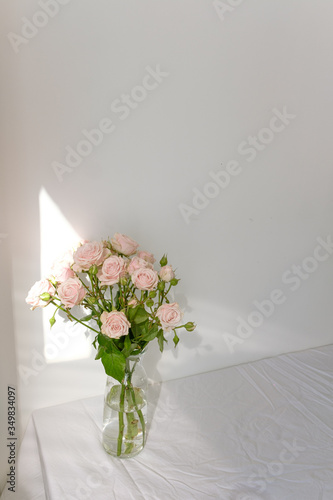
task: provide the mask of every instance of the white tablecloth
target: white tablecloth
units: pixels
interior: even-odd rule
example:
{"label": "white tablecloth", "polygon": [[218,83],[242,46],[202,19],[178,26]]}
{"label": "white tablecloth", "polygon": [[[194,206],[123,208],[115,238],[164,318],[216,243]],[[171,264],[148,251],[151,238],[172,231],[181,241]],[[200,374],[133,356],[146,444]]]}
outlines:
{"label": "white tablecloth", "polygon": [[18,477],[18,490],[15,496],[5,491],[1,499],[15,498],[22,500],[160,500],[198,500],[211,499],[234,500],[333,500],[333,345],[285,355],[151,386],[150,427],[146,447],[136,458],[124,460],[117,459],[106,454],[101,443],[101,430],[103,405],[102,396],[34,411],[19,452]]}

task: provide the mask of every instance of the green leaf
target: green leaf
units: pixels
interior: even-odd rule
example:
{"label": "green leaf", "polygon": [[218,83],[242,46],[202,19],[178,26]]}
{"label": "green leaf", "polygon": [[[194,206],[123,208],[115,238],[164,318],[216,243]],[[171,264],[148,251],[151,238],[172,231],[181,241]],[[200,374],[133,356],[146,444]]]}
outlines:
{"label": "green leaf", "polygon": [[124,378],[125,374],[126,358],[121,352],[115,350],[111,353],[104,353],[101,358],[106,374],[116,379],[121,383]]}
{"label": "green leaf", "polygon": [[132,349],[132,344],[129,335],[126,335],[124,341],[124,347],[122,351],[122,352],[126,358],[129,355]]}
{"label": "green leaf", "polygon": [[136,323],[132,323],[131,328],[134,338],[136,339],[140,338],[140,341],[148,332],[148,324],[149,326],[148,319],[143,323],[137,324]]}
{"label": "green leaf", "polygon": [[101,333],[99,333],[98,336],[98,343],[103,346],[109,351],[111,352],[114,348],[113,342],[110,338],[105,335]]}
{"label": "green leaf", "polygon": [[142,337],[143,340],[148,342],[153,340],[158,334],[158,325],[155,324],[149,329],[148,330]]}
{"label": "green leaf", "polygon": [[81,321],[88,321],[92,319],[92,313],[88,315],[87,315],[82,318],[81,317]]}
{"label": "green leaf", "polygon": [[[122,351],[125,357],[126,358],[131,355],[135,355],[141,352],[141,350],[139,344],[134,343],[130,343],[130,344],[125,350],[125,347]],[[135,352],[136,351],[138,352]]]}
{"label": "green leaf", "polygon": [[99,346],[98,349],[98,351],[96,355],[95,360],[96,360],[100,359],[105,352],[105,348],[103,346]]}
{"label": "green leaf", "polygon": [[148,314],[146,310],[142,306],[138,305],[137,307],[131,308],[128,309],[128,318],[132,326],[133,323],[138,324],[139,324],[143,323],[148,320]]}
{"label": "green leaf", "polygon": [[161,328],[158,332],[157,336],[159,347],[161,352],[163,352],[164,346],[164,342],[166,342],[168,341],[164,338],[163,331]]}

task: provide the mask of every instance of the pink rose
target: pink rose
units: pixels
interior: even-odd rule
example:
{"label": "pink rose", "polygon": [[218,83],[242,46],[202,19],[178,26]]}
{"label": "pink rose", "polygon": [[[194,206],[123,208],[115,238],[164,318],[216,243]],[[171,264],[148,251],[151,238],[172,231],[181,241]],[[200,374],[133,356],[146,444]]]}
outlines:
{"label": "pink rose", "polygon": [[105,259],[110,255],[110,251],[102,245],[104,244],[94,241],[85,243],[76,250],[73,257],[74,259],[74,264],[73,268],[75,272],[88,271],[92,265],[101,265]]}
{"label": "pink rose", "polygon": [[119,282],[120,277],[124,276],[126,273],[126,263],[123,258],[118,256],[112,255],[105,260],[103,264],[102,269],[97,273],[97,277],[98,277],[102,285],[113,285]]}
{"label": "pink rose", "polygon": [[60,299],[63,305],[67,308],[71,308],[80,303],[84,298],[86,294],[86,290],[78,278],[70,278],[59,285],[57,292]]}
{"label": "pink rose", "polygon": [[51,298],[47,301],[41,299],[40,296],[44,293],[48,293],[52,298],[55,294],[55,287],[46,279],[38,281],[34,284],[30,290],[26,299],[27,304],[32,305],[31,309],[33,310],[38,307],[44,307],[50,302]]}
{"label": "pink rose", "polygon": [[75,272],[71,269],[70,264],[66,261],[62,260],[56,262],[52,265],[50,273],[54,280],[60,283],[61,283],[65,281],[70,278],[75,277]]}
{"label": "pink rose", "polygon": [[[74,264],[73,255],[74,251],[78,248],[79,245],[78,244],[75,246],[75,250],[73,249],[67,250],[58,260],[68,263],[71,267],[72,264]],[[82,241],[81,243],[83,243]]]}
{"label": "pink rose", "polygon": [[148,268],[141,268],[134,271],[131,277],[132,281],[136,288],[143,290],[151,290],[157,287],[159,278],[157,273],[155,270]]}
{"label": "pink rose", "polygon": [[151,264],[155,264],[154,263],[156,260],[153,254],[145,251],[141,251],[139,252],[138,252],[137,256],[142,259],[146,261]]}
{"label": "pink rose", "polygon": [[119,233],[115,233],[114,237],[111,240],[112,247],[113,247],[117,252],[127,256],[131,255],[135,253],[139,245],[139,244],[129,237],[125,235]]}
{"label": "pink rose", "polygon": [[133,297],[135,298],[130,299],[128,303],[128,306],[133,307],[135,307],[138,303],[138,302],[137,298]]}
{"label": "pink rose", "polygon": [[127,271],[131,276],[135,270],[142,268],[152,268],[152,264],[143,259],[138,257],[139,256],[134,256],[128,265]]}
{"label": "pink rose", "polygon": [[108,337],[117,339],[118,338],[129,333],[129,329],[131,325],[127,319],[124,313],[116,311],[108,312],[104,311],[100,317],[102,324],[101,330],[103,334],[107,335]]}
{"label": "pink rose", "polygon": [[175,278],[175,274],[171,266],[169,265],[167,265],[160,268],[159,275],[163,281],[168,282]]}
{"label": "pink rose", "polygon": [[179,305],[176,303],[171,303],[169,304],[164,304],[159,307],[156,314],[160,320],[163,330],[169,331],[179,324],[181,321],[184,313],[180,309]]}

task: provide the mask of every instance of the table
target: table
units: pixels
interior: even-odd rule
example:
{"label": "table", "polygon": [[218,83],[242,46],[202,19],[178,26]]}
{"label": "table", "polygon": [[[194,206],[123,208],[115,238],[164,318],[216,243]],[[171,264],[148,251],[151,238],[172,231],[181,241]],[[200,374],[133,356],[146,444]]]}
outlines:
{"label": "table", "polygon": [[[329,345],[184,378],[150,386],[149,431],[146,447],[136,458],[124,460],[116,459],[106,454],[101,443],[101,432],[103,401],[102,396],[77,401],[34,411],[31,418],[19,452],[17,500],[113,500],[204,500],[208,499],[239,500],[333,500],[333,345]],[[1,499],[15,498],[5,490]]]}

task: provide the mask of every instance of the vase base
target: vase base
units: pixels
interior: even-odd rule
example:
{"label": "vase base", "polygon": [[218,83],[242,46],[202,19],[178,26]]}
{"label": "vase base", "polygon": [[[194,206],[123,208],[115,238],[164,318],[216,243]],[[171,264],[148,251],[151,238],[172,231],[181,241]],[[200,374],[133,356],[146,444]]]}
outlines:
{"label": "vase base", "polygon": [[124,459],[133,457],[137,455],[141,452],[144,447],[142,431],[137,434],[134,439],[129,439],[125,436],[122,440],[120,454],[118,448],[119,448],[118,435],[118,428],[114,424],[114,422],[111,422],[105,426],[103,430],[103,446],[107,453],[115,457]]}

